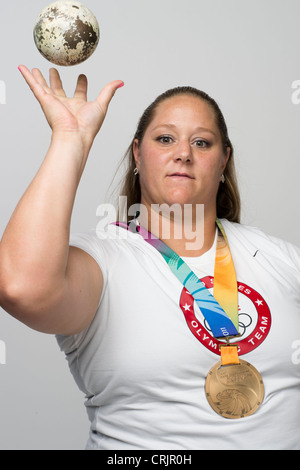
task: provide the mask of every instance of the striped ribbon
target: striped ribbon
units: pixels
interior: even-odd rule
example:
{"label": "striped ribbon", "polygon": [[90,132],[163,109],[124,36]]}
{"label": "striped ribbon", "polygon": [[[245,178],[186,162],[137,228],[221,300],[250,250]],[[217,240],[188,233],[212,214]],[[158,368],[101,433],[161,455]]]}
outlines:
{"label": "striped ribbon", "polygon": [[180,281],[193,297],[198,306],[209,325],[214,337],[219,338],[238,335],[238,296],[236,274],[226,234],[224,229],[219,219],[217,219],[218,234],[216,252],[214,274],[214,283],[213,296],[209,291],[181,257],[177,255],[174,251],[161,240],[136,223],[130,222],[129,224],[121,222],[116,222],[115,224],[133,232],[138,232],[144,239],[148,243],[158,250],[167,263],[172,272]]}

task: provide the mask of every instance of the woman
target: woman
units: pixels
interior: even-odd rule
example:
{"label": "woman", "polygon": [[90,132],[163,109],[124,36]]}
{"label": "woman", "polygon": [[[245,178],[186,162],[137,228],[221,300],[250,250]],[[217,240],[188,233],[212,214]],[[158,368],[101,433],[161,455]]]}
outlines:
{"label": "woman", "polygon": [[[15,210],[3,236],[0,247],[0,304],[11,314],[32,328],[56,335],[61,349],[66,353],[72,374],[85,396],[91,428],[87,449],[300,449],[300,374],[297,348],[300,327],[300,249],[239,224],[239,200],[233,161],[233,151],[222,114],[215,102],[203,92],[190,88],[178,88],[161,95],[143,114],[129,151],[129,166],[122,194],[128,196],[128,206],[140,203],[140,212],[129,225],[110,225],[107,230],[75,235],[69,240],[70,222],[75,195],[92,143],[102,124],[110,101],[122,81],[110,82],[92,103],[86,101],[87,85],[86,76],[79,76],[74,98],[66,98],[57,70],[50,69],[50,88],[37,68],[30,72],[24,65],[19,68],[41,105],[52,130],[51,144],[43,164]],[[163,231],[164,220],[169,222],[169,234]],[[204,212],[198,217],[197,207],[204,207]],[[231,331],[238,346],[231,345]],[[185,206],[190,210],[183,218]],[[181,236],[176,237],[181,224]]]}

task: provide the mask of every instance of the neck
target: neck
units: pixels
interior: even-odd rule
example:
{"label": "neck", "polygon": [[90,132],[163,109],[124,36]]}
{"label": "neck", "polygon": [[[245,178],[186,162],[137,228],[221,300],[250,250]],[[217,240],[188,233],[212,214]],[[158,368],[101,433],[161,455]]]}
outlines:
{"label": "neck", "polygon": [[204,214],[203,205],[186,205],[181,211],[181,206],[177,205],[174,211],[169,209],[162,212],[161,207],[159,213],[151,207],[149,208],[142,204],[138,220],[141,225],[154,235],[160,239],[181,257],[195,257],[200,256],[209,250],[214,243],[216,226],[216,210],[208,211]]}

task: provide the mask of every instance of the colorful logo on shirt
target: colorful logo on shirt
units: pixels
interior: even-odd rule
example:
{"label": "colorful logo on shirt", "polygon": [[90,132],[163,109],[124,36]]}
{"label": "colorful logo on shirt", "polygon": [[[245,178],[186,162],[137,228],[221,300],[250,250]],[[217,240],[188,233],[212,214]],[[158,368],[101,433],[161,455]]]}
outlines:
{"label": "colorful logo on shirt", "polygon": [[[239,332],[241,336],[235,342],[239,347],[239,356],[248,353],[260,346],[269,334],[271,323],[271,315],[270,310],[266,302],[260,294],[252,288],[243,283],[238,282],[239,302]],[[186,288],[183,288],[180,299],[180,306],[187,322],[189,328],[196,338],[208,349],[218,355],[220,355],[219,345],[224,343],[213,337],[208,324],[202,315],[193,298]],[[213,277],[207,276],[201,280],[207,289],[213,288]]]}

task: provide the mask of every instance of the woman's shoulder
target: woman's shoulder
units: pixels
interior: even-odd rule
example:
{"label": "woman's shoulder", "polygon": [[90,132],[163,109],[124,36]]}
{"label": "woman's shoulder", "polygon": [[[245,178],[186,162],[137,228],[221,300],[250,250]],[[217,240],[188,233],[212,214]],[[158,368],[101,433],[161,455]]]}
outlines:
{"label": "woman's shoulder", "polygon": [[123,227],[120,227],[114,224],[109,224],[104,228],[98,228],[92,229],[82,232],[72,233],[70,237],[70,245],[82,249],[92,255],[96,260],[105,257],[109,259],[115,255],[119,254],[121,250],[131,249],[130,247],[140,244],[141,239],[140,235],[127,230]]}
{"label": "woman's shoulder", "polygon": [[269,234],[257,227],[231,222],[223,218],[221,221],[224,227],[229,240],[232,243],[237,243],[241,244],[254,256],[259,251],[270,257],[280,259],[295,267],[300,273],[300,248],[297,246],[287,241]]}

